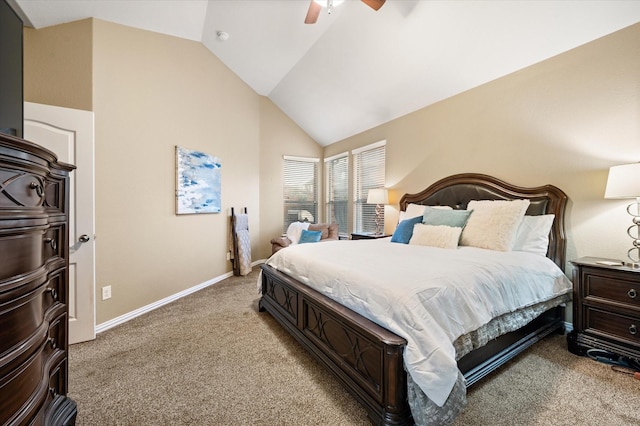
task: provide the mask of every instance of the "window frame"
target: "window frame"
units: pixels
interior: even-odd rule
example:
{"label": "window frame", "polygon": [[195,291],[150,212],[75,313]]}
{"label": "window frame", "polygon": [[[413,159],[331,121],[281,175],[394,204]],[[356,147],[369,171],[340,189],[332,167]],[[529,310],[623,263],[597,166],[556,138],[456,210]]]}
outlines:
{"label": "window frame", "polygon": [[[374,233],[376,228],[375,223],[375,204],[366,204],[369,189],[385,188],[386,178],[386,140],[382,140],[351,151],[353,162],[353,232],[367,232]],[[384,224],[384,209],[381,219]],[[362,164],[366,160],[369,164]],[[363,173],[368,173],[364,177]],[[373,165],[371,161],[375,162]]]}
{"label": "window frame", "polygon": [[[342,236],[348,236],[349,182],[350,178],[349,169],[350,164],[349,157],[349,151],[324,158],[324,166],[325,198],[324,202],[325,206],[325,217],[327,222],[332,223],[338,223],[339,227],[339,234]],[[336,188],[336,172],[340,173],[344,173],[344,182],[342,187]],[[344,200],[336,200],[336,193],[344,193]],[[344,166],[344,172],[336,168]],[[343,203],[345,206],[338,206],[338,203]],[[337,163],[344,160],[344,164]]]}
{"label": "window frame", "polygon": [[[283,156],[283,227],[283,233],[287,233],[286,232],[290,223],[300,220],[315,223],[319,222],[320,181],[319,158],[307,157]],[[286,202],[293,196],[300,195],[304,197],[306,191],[289,191],[287,189],[295,185],[289,185],[288,182],[297,183],[305,181],[308,183],[309,179],[313,179],[313,187],[312,191],[306,192],[307,196],[312,194],[312,200],[300,200],[296,202]],[[306,164],[313,165],[313,177],[311,177],[311,173],[305,175],[304,168]],[[296,170],[287,168],[289,163],[292,168],[295,163],[299,163]],[[310,203],[313,205],[313,210],[299,208],[302,206],[308,207]],[[293,220],[293,211],[298,211],[297,218]],[[307,211],[311,216],[311,221],[307,215],[302,212]]]}

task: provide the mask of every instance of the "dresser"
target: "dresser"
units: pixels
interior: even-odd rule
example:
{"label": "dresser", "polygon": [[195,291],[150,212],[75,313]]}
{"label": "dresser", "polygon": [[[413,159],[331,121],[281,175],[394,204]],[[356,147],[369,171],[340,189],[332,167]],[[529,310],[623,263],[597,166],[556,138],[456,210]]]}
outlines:
{"label": "dresser", "polygon": [[569,351],[583,356],[589,348],[603,349],[616,354],[635,359],[640,361],[640,270],[625,266],[616,266],[599,263],[607,260],[590,257],[584,257],[570,262],[575,266],[573,278],[574,285],[573,300],[573,330],[567,337]]}
{"label": "dresser", "polygon": [[52,152],[16,137],[0,134],[0,425],[74,425],[77,411],[76,404],[67,397],[68,373],[68,361],[69,197],[69,174],[75,166],[59,163]]}

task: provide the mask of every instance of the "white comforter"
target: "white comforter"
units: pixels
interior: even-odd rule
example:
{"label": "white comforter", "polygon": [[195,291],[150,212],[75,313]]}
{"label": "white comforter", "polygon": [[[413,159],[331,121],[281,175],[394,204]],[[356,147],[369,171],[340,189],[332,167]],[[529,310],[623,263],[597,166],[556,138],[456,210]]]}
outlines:
{"label": "white comforter", "polygon": [[444,404],[457,378],[458,371],[452,342],[460,336],[474,330],[499,315],[546,300],[571,291],[571,283],[561,270],[548,258],[524,252],[499,252],[469,247],[461,247],[451,250],[389,242],[385,240],[338,241],[296,245],[277,252],[266,263],[302,282],[407,340],[404,356],[405,365],[414,380],[431,400],[439,406]]}

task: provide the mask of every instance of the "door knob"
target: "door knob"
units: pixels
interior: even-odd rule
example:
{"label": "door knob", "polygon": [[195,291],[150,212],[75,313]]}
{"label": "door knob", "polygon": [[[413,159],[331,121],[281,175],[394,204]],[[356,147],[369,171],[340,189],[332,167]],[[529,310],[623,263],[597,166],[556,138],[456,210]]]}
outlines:
{"label": "door knob", "polygon": [[79,237],[79,241],[82,243],[85,243],[90,241],[90,237],[88,235],[84,234]]}

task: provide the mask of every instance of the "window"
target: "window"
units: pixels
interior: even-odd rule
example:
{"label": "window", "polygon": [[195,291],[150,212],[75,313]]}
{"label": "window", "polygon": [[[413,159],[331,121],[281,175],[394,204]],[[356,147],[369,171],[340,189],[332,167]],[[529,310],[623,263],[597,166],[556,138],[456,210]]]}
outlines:
{"label": "window", "polygon": [[309,158],[294,157],[284,156],[284,213],[283,232],[286,232],[290,224],[297,221],[303,221],[314,223],[317,221],[318,205],[318,167],[319,159]]}
{"label": "window", "polygon": [[[352,151],[354,164],[354,232],[375,232],[376,228],[375,219],[375,204],[366,204],[369,189],[382,188],[385,186],[385,155],[386,141],[381,141]],[[384,211],[381,219],[384,220]]]}
{"label": "window", "polygon": [[339,233],[346,236],[348,232],[348,154],[347,152],[325,159],[325,168],[326,184],[325,188],[326,216],[327,223],[339,223]]}

